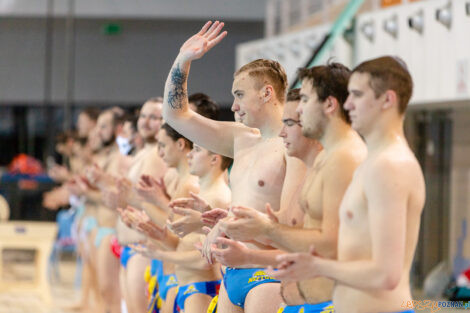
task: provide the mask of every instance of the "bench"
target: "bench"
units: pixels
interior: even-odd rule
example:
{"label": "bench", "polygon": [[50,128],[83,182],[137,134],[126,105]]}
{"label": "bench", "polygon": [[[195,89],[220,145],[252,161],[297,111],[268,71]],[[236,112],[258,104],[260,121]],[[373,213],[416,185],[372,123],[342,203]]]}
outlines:
{"label": "bench", "polygon": [[[47,277],[47,267],[49,259],[57,233],[57,226],[55,222],[7,221],[9,222],[0,222],[0,292],[21,291],[32,291],[39,294],[45,304],[50,305],[52,302],[51,292]],[[16,281],[4,280],[3,265],[3,252],[5,249],[26,250],[35,250],[35,256],[34,262],[35,268],[35,278],[31,281]]]}

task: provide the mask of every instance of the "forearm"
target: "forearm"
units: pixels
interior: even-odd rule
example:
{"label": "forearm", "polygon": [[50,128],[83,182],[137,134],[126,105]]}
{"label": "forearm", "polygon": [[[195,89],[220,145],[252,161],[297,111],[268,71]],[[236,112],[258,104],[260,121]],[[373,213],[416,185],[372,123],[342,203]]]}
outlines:
{"label": "forearm", "polygon": [[179,55],[174,62],[166,81],[164,95],[164,104],[163,111],[164,119],[168,122],[173,122],[181,114],[189,110],[187,91],[187,80],[190,68],[190,62],[184,61]]}
{"label": "forearm", "polygon": [[103,173],[100,177],[95,183],[96,187],[97,187],[101,190],[105,190],[111,188],[115,188],[116,186],[116,178],[108,173]]}
{"label": "forearm", "polygon": [[145,211],[145,212],[150,218],[157,226],[162,227],[166,226],[167,221],[168,217],[168,214],[160,208],[159,207],[147,202],[141,202],[139,206],[137,207],[139,208]]}
{"label": "forearm", "polygon": [[279,249],[291,252],[307,252],[313,244],[317,253],[324,257],[330,258],[336,256],[336,243],[329,239],[319,230],[293,227],[281,224],[274,224],[268,228],[265,234],[268,239],[272,241],[272,245]]}
{"label": "forearm", "polygon": [[390,290],[395,288],[400,278],[400,273],[396,274],[393,268],[382,266],[371,260],[351,261],[340,261],[316,258],[318,271],[321,275],[336,281],[339,284],[346,285],[354,288],[361,289]]}
{"label": "forearm", "polygon": [[206,269],[210,266],[207,261],[203,259],[200,252],[196,250],[190,251],[166,251],[162,253],[162,260],[176,264],[182,266],[193,269],[202,270]]}
{"label": "forearm", "polygon": [[285,253],[285,252],[278,250],[259,250],[249,249],[248,252],[248,263],[257,267],[266,267],[271,266],[276,267],[278,263],[276,259],[277,256]]}
{"label": "forearm", "polygon": [[170,232],[167,232],[165,238],[158,241],[161,248],[166,251],[175,251],[179,243],[179,238],[175,235]]}

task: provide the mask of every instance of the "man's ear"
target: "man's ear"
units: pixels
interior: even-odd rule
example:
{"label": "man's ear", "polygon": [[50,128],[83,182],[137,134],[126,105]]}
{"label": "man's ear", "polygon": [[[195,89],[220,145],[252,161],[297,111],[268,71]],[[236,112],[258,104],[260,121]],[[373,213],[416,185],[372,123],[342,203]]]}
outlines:
{"label": "man's ear", "polygon": [[220,160],[220,155],[214,154],[212,154],[211,157],[210,162],[211,166],[214,166],[218,164]]}
{"label": "man's ear", "polygon": [[182,138],[180,138],[176,141],[177,147],[180,151],[183,151],[186,145],[186,141]]}
{"label": "man's ear", "polygon": [[329,96],[325,101],[323,105],[323,108],[325,115],[331,115],[335,113],[339,106],[340,105],[336,98]]}
{"label": "man's ear", "polygon": [[274,90],[272,86],[270,85],[265,85],[261,90],[261,95],[263,99],[264,104],[265,103],[269,102],[272,98],[274,94]]}
{"label": "man's ear", "polygon": [[382,104],[382,109],[385,109],[383,110],[390,108],[394,106],[398,106],[398,98],[396,92],[393,90],[388,90],[381,96],[385,99],[384,100]]}

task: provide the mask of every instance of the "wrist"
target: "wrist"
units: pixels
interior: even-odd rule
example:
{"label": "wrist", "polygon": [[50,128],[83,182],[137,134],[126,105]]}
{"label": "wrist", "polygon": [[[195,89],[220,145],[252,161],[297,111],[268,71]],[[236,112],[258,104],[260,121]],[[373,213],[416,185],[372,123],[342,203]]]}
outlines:
{"label": "wrist", "polygon": [[314,271],[317,276],[324,276],[328,278],[333,278],[329,276],[332,271],[328,270],[330,269],[331,262],[329,262],[330,260],[325,259],[315,256],[311,258],[311,265],[312,271]]}
{"label": "wrist", "polygon": [[182,53],[180,52],[177,57],[174,65],[179,65],[180,68],[182,68],[190,64],[192,60],[186,56]]}
{"label": "wrist", "polygon": [[269,237],[274,233],[276,226],[274,222],[270,220],[268,220],[263,223],[262,231],[265,236]]}

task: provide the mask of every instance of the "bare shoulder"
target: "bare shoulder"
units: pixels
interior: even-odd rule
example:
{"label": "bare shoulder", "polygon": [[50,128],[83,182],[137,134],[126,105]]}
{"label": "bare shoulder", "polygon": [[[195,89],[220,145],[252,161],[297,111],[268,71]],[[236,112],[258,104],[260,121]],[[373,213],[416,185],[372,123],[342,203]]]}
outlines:
{"label": "bare shoulder", "polygon": [[251,128],[241,123],[235,122],[231,122],[232,125],[237,128],[237,129],[234,135],[235,146],[243,147],[244,145],[251,144],[255,141],[260,139],[261,138],[261,134],[259,130],[255,128]]}
{"label": "bare shoulder", "polygon": [[324,168],[323,172],[326,178],[331,177],[334,181],[339,176],[343,176],[347,179],[351,179],[353,174],[361,163],[366,159],[367,153],[366,149],[362,144],[352,147],[349,145],[344,145],[337,148],[334,152],[327,155],[325,153],[323,156]]}
{"label": "bare shoulder", "polygon": [[189,195],[190,192],[197,193],[199,192],[199,180],[197,176],[191,175],[190,176],[185,182],[183,186],[183,192]]}
{"label": "bare shoulder", "polygon": [[178,179],[178,174],[175,168],[170,168],[166,171],[165,175],[163,179],[166,186],[167,186]]}
{"label": "bare shoulder", "polygon": [[396,144],[390,146],[370,161],[365,169],[365,184],[372,188],[375,188],[381,185],[393,185],[411,191],[424,192],[424,177],[420,166],[416,158],[407,145],[401,144]]}

